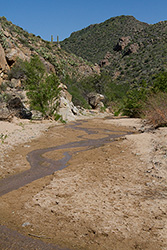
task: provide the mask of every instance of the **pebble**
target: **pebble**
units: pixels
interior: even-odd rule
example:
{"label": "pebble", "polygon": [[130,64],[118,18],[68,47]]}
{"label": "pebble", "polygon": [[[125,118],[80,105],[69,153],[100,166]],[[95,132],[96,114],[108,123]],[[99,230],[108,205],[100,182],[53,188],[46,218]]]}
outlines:
{"label": "pebble", "polygon": [[28,222],[26,222],[22,224],[22,227],[30,226],[31,224]]}

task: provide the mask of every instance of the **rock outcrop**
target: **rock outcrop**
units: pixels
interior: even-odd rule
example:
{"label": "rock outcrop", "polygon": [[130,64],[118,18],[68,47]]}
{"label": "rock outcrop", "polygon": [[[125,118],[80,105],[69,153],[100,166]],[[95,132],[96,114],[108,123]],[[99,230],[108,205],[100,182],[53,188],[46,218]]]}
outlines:
{"label": "rock outcrop", "polygon": [[8,64],[10,67],[16,62],[17,58],[19,58],[23,60],[28,60],[29,58],[18,48],[14,47],[10,48],[10,46],[7,50],[6,48],[6,59],[8,63]]}
{"label": "rock outcrop", "polygon": [[129,36],[125,37],[121,37],[118,42],[114,48],[115,51],[120,51],[124,50],[126,46],[130,43],[131,39],[131,37]]}
{"label": "rock outcrop", "polygon": [[5,53],[3,48],[1,44],[0,45],[0,72],[3,73],[1,72],[5,72],[10,69],[9,68],[7,61],[6,60],[6,58]]}
{"label": "rock outcrop", "polygon": [[132,44],[131,44],[128,49],[125,53],[124,56],[127,55],[137,53],[137,52],[139,49],[139,45],[136,43]]}
{"label": "rock outcrop", "polygon": [[104,107],[104,105],[102,101],[104,100],[104,96],[100,94],[94,93],[90,93],[88,96],[88,101],[90,105],[93,109],[99,109],[99,110]]}
{"label": "rock outcrop", "polygon": [[60,96],[58,101],[59,103],[58,114],[60,114],[61,115],[63,120],[68,121],[72,121],[76,120],[76,116],[79,115],[79,110],[74,105],[72,101],[72,96],[67,90],[67,89],[66,85],[62,84],[60,85],[61,89]]}
{"label": "rock outcrop", "polygon": [[110,52],[107,52],[103,60],[100,61],[99,66],[102,67],[110,65],[110,61],[109,60],[111,57],[112,56]]}

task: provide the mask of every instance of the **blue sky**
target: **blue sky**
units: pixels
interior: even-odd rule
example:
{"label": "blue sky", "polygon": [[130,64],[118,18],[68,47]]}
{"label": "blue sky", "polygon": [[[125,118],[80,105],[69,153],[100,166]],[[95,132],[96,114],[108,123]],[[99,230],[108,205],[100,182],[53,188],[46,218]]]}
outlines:
{"label": "blue sky", "polygon": [[161,21],[167,20],[167,0],[81,0],[26,0],[28,1],[20,0],[0,0],[0,16],[5,16],[9,21],[36,35],[40,35],[44,40],[50,40],[52,34],[55,40],[56,40],[58,34],[60,41],[70,36],[72,32],[82,29],[92,24],[99,23],[116,16],[123,15],[132,15],[138,20],[152,24]]}

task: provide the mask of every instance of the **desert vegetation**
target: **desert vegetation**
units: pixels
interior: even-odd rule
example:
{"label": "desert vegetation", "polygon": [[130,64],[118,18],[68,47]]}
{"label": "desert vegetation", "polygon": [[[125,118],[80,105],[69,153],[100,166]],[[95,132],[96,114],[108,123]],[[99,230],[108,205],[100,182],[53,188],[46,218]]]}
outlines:
{"label": "desert vegetation", "polygon": [[31,58],[30,62],[26,61],[18,60],[9,73],[9,79],[12,78],[21,78],[23,83],[25,90],[27,90],[27,95],[30,101],[30,103],[31,109],[39,111],[43,114],[44,117],[51,117],[53,116],[58,117],[55,113],[57,109],[58,103],[58,98],[60,91],[60,81],[57,75],[53,73],[51,74],[47,74],[44,65],[40,59],[37,55],[35,55]]}
{"label": "desert vegetation", "polygon": [[118,17],[111,18],[102,23],[93,25],[92,25],[82,30],[72,33],[70,37],[61,42],[62,48],[69,52],[75,53],[78,56],[80,56],[92,62],[100,65],[102,71],[109,75],[118,84],[133,84],[143,82],[141,81],[151,82],[157,74],[164,70],[166,71],[167,39],[167,21],[162,22],[152,25],[140,22],[131,16],[120,16]]}
{"label": "desert vegetation", "polygon": [[[166,38],[167,40],[167,23],[166,21],[151,25],[141,22],[130,16],[120,16],[108,20],[99,24],[92,25],[80,31],[72,33],[71,36],[58,44],[54,42],[53,37],[51,42],[44,40],[38,36],[31,34],[19,27],[6,20],[5,16],[0,18],[1,27],[0,34],[0,41],[5,53],[11,47],[21,52],[17,53],[25,53],[26,58],[17,60],[13,59],[9,62],[10,70],[8,70],[8,80],[16,79],[20,79],[30,101],[30,105],[32,109],[40,111],[44,117],[59,117],[55,112],[57,105],[56,100],[60,91],[58,87],[60,82],[66,85],[71,95],[74,105],[86,108],[90,108],[88,101],[88,95],[92,92],[104,95],[104,108],[109,107],[115,115],[123,114],[132,117],[142,117],[146,118],[156,126],[165,125],[166,123],[165,109],[166,105],[167,83],[166,61],[167,49]],[[6,101],[10,98],[9,94],[4,91],[8,88],[9,83],[5,79],[0,86],[1,92],[0,96],[1,100]]]}

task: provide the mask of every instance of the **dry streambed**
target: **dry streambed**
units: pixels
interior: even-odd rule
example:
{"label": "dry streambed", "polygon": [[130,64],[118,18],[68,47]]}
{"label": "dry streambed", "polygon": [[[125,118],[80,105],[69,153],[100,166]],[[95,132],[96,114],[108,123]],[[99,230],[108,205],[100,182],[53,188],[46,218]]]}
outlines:
{"label": "dry streambed", "polygon": [[[102,143],[100,147],[92,144],[86,145],[85,151],[82,143],[75,153],[72,147],[68,153],[73,155],[68,163],[68,167],[49,176],[34,182],[1,197],[1,215],[3,215],[2,223],[30,235],[44,236],[45,241],[63,246],[67,246],[71,249],[167,249],[167,246],[167,175],[167,150],[166,145],[167,133],[167,129],[160,129],[156,131],[126,136],[124,140],[118,140],[111,143]],[[65,144],[75,141],[86,140],[90,137],[91,140],[97,139],[100,140],[104,137],[108,136],[110,129],[115,134],[122,131],[128,131],[129,127],[141,127],[140,120],[117,120],[95,119],[79,125],[80,131],[68,126],[51,129],[42,137],[36,142],[30,143],[30,148],[27,148],[22,151],[22,156],[24,160],[27,153],[35,149],[44,148]],[[61,149],[56,151],[46,152],[44,156],[54,160],[62,155],[64,151]],[[80,130],[84,127],[90,129],[86,131]],[[16,205],[16,197],[20,197]],[[94,134],[89,133],[90,130],[94,131]],[[120,125],[126,126],[123,129]],[[47,169],[47,164],[43,164]],[[28,223],[23,227],[24,223]]]}

